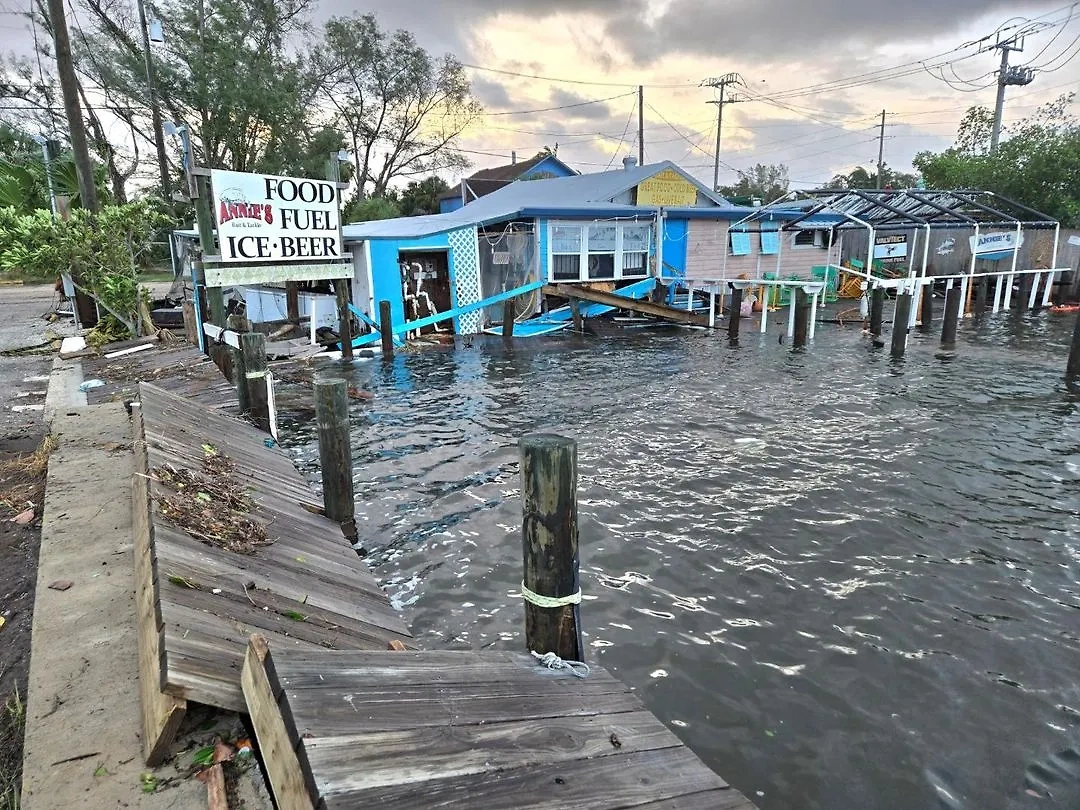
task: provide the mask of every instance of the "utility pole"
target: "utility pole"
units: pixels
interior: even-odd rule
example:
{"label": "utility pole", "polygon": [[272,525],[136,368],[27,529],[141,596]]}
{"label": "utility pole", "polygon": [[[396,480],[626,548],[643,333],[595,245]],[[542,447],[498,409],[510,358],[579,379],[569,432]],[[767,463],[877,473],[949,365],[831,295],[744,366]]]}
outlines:
{"label": "utility pole", "polygon": [[145,8],[143,0],[137,0],[137,5],[143,42],[148,93],[157,153],[158,168],[160,172],[163,197],[170,211],[173,205],[168,163],[163,131],[162,119],[156,93],[155,74],[150,46],[150,41]]}
{"label": "utility pole", "polygon": [[997,78],[998,84],[993,127],[990,146],[991,152],[996,151],[999,144],[1003,118],[1006,86],[1022,86],[1030,84],[1034,78],[1034,72],[1031,68],[1021,67],[1010,67],[1009,62],[1009,55],[1011,51],[1022,52],[1024,48],[1024,39],[1022,35],[1018,34],[1006,39],[999,39],[993,48],[1001,51],[1001,60]]}
{"label": "utility pole", "polygon": [[885,134],[886,110],[882,109],[881,118],[879,144],[879,148],[877,166],[877,174],[876,189],[883,189],[883,180],[884,162],[883,158]]}
{"label": "utility pole", "polygon": [[56,62],[70,135],[70,139],[77,176],[82,207],[91,212],[97,212],[98,206],[92,166],[89,154],[78,92],[78,84],[74,68],[63,0],[48,0],[48,10],[53,30]]}
{"label": "utility pole", "polygon": [[719,90],[719,98],[708,103],[717,105],[717,125],[716,144],[714,156],[714,168],[713,191],[717,191],[719,187],[719,174],[722,133],[723,108],[725,104],[736,103],[743,100],[734,96],[726,97],[726,91],[729,86],[738,86],[744,84],[743,79],[739,73],[730,73],[721,77],[708,79],[702,82],[702,86],[712,87]]}
{"label": "utility pole", "polygon": [[639,165],[644,165],[645,161],[644,126],[644,89],[642,85],[638,86],[638,131],[639,153]]}

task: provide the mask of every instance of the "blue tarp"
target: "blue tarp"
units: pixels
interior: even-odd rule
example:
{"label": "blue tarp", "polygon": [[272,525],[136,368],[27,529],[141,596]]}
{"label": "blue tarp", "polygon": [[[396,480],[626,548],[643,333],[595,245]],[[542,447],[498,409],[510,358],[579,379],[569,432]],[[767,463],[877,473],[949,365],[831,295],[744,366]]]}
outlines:
{"label": "blue tarp", "polygon": [[779,253],[780,241],[777,222],[761,222],[760,242],[762,255],[775,255]]}
{"label": "blue tarp", "polygon": [[748,256],[751,252],[751,240],[749,232],[741,231],[733,231],[730,233],[732,256]]}

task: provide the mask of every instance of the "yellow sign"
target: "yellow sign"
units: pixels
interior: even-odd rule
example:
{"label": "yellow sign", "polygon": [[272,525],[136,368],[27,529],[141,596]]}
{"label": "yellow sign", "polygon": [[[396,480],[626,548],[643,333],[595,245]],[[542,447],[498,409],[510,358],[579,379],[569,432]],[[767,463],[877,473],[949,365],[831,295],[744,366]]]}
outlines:
{"label": "yellow sign", "polygon": [[691,207],[695,205],[697,200],[698,188],[673,169],[666,169],[641,182],[637,187],[637,204],[668,207]]}

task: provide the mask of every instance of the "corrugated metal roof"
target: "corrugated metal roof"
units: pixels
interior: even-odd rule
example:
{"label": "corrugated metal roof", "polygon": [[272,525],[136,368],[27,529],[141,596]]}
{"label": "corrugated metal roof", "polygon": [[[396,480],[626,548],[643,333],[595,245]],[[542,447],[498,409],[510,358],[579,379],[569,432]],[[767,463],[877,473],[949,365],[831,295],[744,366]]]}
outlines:
{"label": "corrugated metal roof", "polygon": [[719,209],[738,210],[669,160],[660,163],[570,177],[514,182],[451,213],[349,224],[343,227],[344,239],[352,241],[371,238],[418,238],[471,226],[503,221],[516,217],[524,210],[548,210],[555,217],[561,209],[588,209],[600,214],[625,216],[655,210],[650,207],[631,207],[613,204],[611,200],[665,169],[673,169],[689,181]]}

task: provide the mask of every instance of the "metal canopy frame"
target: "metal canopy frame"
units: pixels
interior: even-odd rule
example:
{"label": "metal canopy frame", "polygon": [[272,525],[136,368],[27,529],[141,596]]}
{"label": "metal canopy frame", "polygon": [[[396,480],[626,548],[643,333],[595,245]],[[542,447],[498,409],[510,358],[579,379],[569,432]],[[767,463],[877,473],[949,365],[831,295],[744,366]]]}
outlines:
{"label": "metal canopy frame", "polygon": [[[995,193],[974,189],[942,190],[893,190],[820,189],[797,192],[756,211],[737,224],[742,225],[767,217],[782,219],[779,230],[790,231],[808,228],[806,222],[821,214],[837,216],[844,220],[832,226],[840,230],[872,227],[876,231],[923,229],[927,228],[1022,227],[1048,230],[1058,227],[1058,222],[1048,215]],[[800,211],[792,209],[792,202],[810,203]]]}

